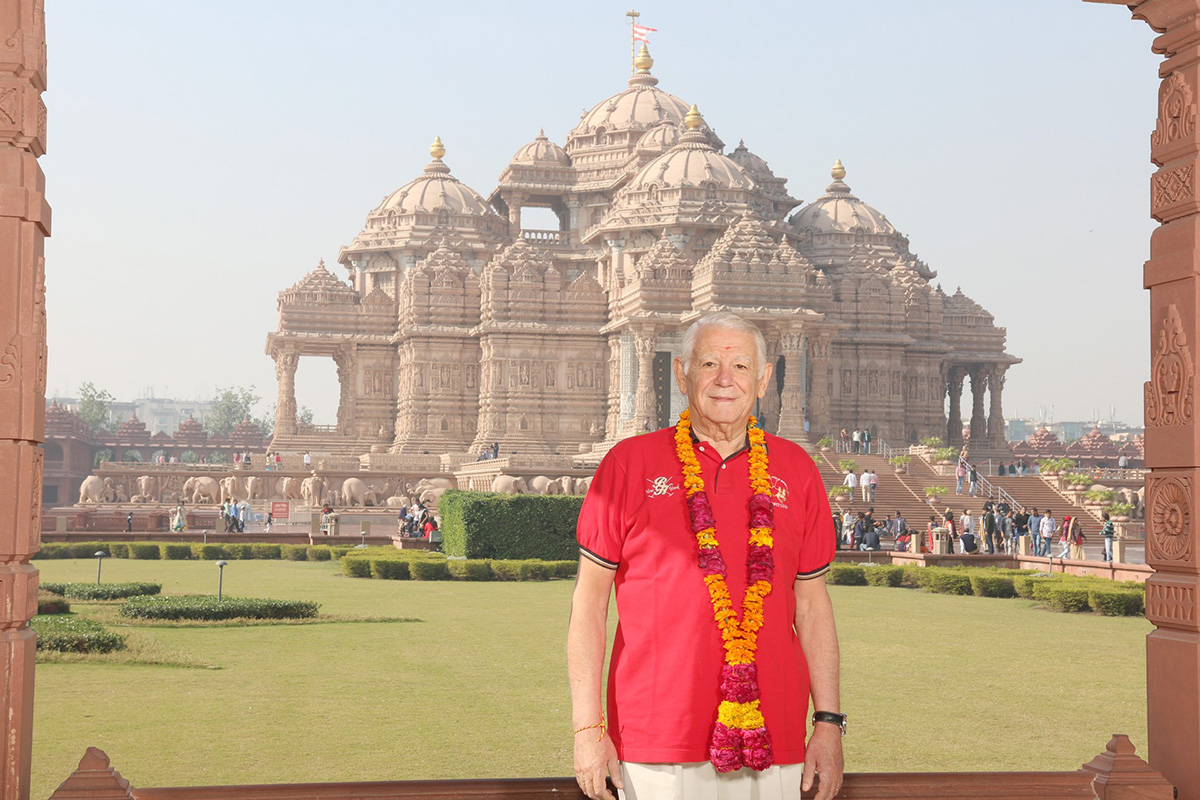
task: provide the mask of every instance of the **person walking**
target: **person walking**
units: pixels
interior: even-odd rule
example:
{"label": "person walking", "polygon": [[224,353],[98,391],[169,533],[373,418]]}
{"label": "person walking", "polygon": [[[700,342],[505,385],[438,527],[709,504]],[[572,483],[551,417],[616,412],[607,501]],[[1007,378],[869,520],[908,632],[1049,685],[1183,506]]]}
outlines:
{"label": "person walking", "polygon": [[863,503],[871,503],[870,492],[871,487],[870,480],[870,475],[868,470],[864,469],[858,477]]}
{"label": "person walking", "polygon": [[973,497],[978,495],[978,484],[979,476],[976,468],[973,464],[969,466],[968,474],[969,480],[969,494]]}
{"label": "person walking", "polygon": [[964,482],[967,475],[967,469],[964,462],[960,459],[958,462],[955,472],[956,480],[956,495],[962,495]]}
{"label": "person walking", "polygon": [[1070,520],[1070,526],[1064,524],[1066,531],[1065,537],[1069,546],[1070,559],[1074,560],[1086,560],[1086,555],[1084,549],[1085,536],[1082,525],[1077,516],[1072,516]]}
{"label": "person walking", "polygon": [[1041,520],[1040,526],[1042,537],[1042,552],[1039,554],[1045,557],[1050,557],[1052,537],[1058,528],[1057,522],[1053,518],[1051,509],[1047,509]]}
{"label": "person walking", "polygon": [[1061,526],[1059,529],[1059,538],[1060,552],[1055,556],[1061,559],[1067,559],[1071,554],[1071,543],[1070,532],[1073,519],[1072,515],[1064,515]]}
{"label": "person walking", "polygon": [[861,438],[863,454],[869,454],[870,450],[871,434],[868,427],[867,429],[863,429]]}
{"label": "person walking", "polygon": [[850,501],[852,504],[854,497],[854,493],[858,486],[858,477],[851,469],[847,469],[843,481],[842,485],[850,489]]}
{"label": "person walking", "polygon": [[879,483],[879,477],[874,470],[869,470],[869,484],[870,488],[869,495],[869,501],[872,505],[875,501],[875,496],[877,487]]}
{"label": "person walking", "polygon": [[994,555],[996,551],[994,546],[995,536],[997,532],[996,523],[996,517],[994,511],[986,509],[981,513],[980,524],[984,544],[987,554]]}
{"label": "person walking", "polygon": [[126,519],[125,532],[132,532],[133,518],[133,513],[129,512]]}
{"label": "person walking", "polygon": [[1031,539],[1031,555],[1036,556],[1041,556],[1041,527],[1042,515],[1036,507],[1031,509],[1028,519],[1028,528]]}
{"label": "person walking", "polygon": [[[964,554],[975,551],[975,522],[970,513],[969,509],[964,509],[962,515],[959,519],[959,538],[962,548],[961,552]],[[971,546],[968,550],[968,542]]]}
{"label": "person walking", "polygon": [[1110,518],[1109,512],[1102,512],[1103,527],[1100,533],[1103,544],[1103,561],[1109,563],[1113,563],[1114,559],[1113,552],[1113,544],[1115,533],[1115,527]]}
{"label": "person walking", "polygon": [[303,455],[303,464],[305,471],[310,471],[311,465],[311,457],[308,451],[305,451]]}
{"label": "person walking", "polygon": [[861,432],[857,427],[853,430],[852,437],[852,452],[855,454],[859,454],[861,445]]}

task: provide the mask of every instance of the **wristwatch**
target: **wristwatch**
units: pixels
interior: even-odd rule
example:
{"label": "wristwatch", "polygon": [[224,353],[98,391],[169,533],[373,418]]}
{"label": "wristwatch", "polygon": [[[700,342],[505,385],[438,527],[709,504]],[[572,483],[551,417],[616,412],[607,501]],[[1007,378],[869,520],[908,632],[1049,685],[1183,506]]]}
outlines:
{"label": "wristwatch", "polygon": [[842,737],[846,735],[847,715],[843,713],[839,713],[823,711],[815,711],[812,716],[812,723],[814,726],[818,723],[829,723],[837,725],[840,729]]}

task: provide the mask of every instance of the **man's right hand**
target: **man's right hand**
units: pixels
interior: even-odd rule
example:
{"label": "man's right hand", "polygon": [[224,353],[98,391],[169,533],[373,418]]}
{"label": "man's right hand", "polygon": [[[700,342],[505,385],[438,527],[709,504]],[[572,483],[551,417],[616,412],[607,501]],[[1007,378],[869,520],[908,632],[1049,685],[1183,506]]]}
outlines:
{"label": "man's right hand", "polygon": [[575,735],[574,750],[574,769],[577,782],[584,793],[593,800],[616,800],[606,786],[606,777],[611,776],[613,782],[616,787],[624,789],[615,746],[606,732],[598,741],[594,730],[583,730]]}

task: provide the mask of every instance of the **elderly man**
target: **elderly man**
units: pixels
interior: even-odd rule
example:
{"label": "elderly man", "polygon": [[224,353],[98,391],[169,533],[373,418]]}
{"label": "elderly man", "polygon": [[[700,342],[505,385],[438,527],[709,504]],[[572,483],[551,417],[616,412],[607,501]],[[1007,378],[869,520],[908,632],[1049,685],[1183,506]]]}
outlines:
{"label": "elderly man", "polygon": [[[573,705],[575,773],[583,792],[596,800],[612,798],[604,782],[609,775],[624,798],[797,798],[820,776],[818,799],[832,798],[842,784],[844,716],[840,713],[838,642],[824,575],[835,555],[831,513],[818,471],[802,447],[762,432],[750,415],[772,379],[762,336],[754,326],[729,312],[706,315],[687,330],[673,373],[690,406],[676,426],[623,440],[604,458],[591,485],[577,524],[581,556],[569,627],[568,658]],[[609,598],[614,586],[620,615],[604,704],[601,689]],[[812,735],[805,744],[810,694],[814,707]]]}

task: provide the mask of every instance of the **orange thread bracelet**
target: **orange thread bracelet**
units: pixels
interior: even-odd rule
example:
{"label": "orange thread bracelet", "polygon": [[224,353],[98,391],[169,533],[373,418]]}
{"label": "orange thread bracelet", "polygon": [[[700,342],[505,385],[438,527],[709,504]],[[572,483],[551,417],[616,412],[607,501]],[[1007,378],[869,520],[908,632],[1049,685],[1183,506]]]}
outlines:
{"label": "orange thread bracelet", "polygon": [[595,724],[582,727],[575,730],[574,733],[576,735],[581,732],[592,729],[599,728],[600,730],[600,734],[597,740],[598,742],[603,740],[606,729],[604,714],[602,712],[600,721]]}

